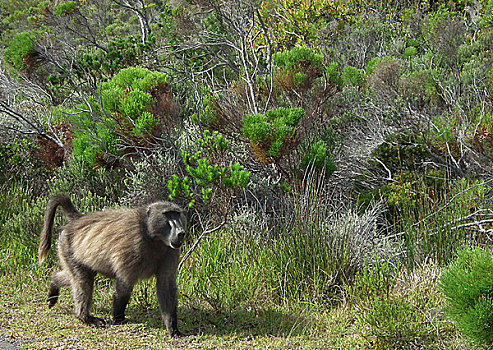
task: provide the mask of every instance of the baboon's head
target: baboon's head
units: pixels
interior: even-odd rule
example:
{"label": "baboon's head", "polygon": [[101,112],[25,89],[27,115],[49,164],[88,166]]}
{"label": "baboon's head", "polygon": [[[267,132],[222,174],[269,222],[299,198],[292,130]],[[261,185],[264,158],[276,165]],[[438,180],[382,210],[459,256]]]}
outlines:
{"label": "baboon's head", "polygon": [[165,243],[168,246],[174,249],[179,249],[183,244],[185,236],[186,224],[186,218],[181,208],[175,204],[170,202],[157,202],[147,206],[147,222],[148,234],[153,238],[158,239]]}

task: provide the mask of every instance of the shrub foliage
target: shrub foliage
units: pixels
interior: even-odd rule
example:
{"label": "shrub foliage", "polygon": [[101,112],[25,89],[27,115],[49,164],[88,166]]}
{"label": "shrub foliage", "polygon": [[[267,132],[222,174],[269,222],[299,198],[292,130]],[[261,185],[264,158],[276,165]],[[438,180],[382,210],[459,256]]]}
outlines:
{"label": "shrub foliage", "polygon": [[458,252],[458,256],[443,273],[440,283],[441,289],[447,299],[447,306],[446,311],[449,316],[461,330],[463,333],[479,344],[485,344],[489,345],[493,344],[493,259],[490,252],[477,248],[472,249],[464,249]]}

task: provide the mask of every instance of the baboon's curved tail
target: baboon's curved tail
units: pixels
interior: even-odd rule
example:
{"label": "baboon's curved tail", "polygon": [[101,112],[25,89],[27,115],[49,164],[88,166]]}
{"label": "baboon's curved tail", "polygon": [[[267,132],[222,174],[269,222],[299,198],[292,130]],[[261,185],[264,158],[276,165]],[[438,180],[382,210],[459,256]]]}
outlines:
{"label": "baboon's curved tail", "polygon": [[51,198],[49,202],[46,210],[44,223],[40,238],[40,242],[38,250],[38,260],[41,265],[46,258],[51,247],[53,228],[54,219],[57,207],[61,206],[63,214],[67,217],[69,221],[79,218],[82,215],[76,210],[69,197],[63,194],[58,194]]}

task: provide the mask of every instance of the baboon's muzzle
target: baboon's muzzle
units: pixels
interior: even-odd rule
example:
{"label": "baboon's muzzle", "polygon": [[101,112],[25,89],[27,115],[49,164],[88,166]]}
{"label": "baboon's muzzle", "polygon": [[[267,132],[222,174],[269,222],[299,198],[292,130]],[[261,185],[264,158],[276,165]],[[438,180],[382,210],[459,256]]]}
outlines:
{"label": "baboon's muzzle", "polygon": [[176,239],[171,240],[170,244],[172,249],[179,249],[183,244],[185,236],[185,232],[184,231],[180,231],[182,232],[179,232],[175,238]]}

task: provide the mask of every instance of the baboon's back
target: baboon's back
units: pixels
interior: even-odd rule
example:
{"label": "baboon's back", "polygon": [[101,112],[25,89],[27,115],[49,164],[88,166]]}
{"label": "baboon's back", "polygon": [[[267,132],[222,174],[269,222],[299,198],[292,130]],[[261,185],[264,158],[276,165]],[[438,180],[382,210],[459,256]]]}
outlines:
{"label": "baboon's back", "polygon": [[82,263],[93,270],[101,273],[110,277],[125,275],[125,270],[131,269],[129,263],[138,263],[138,260],[141,255],[142,245],[145,244],[143,235],[141,231],[141,224],[138,210],[134,209],[120,209],[97,212],[85,215],[69,223],[65,228],[65,235],[64,240],[69,246],[74,258],[78,263]]}

